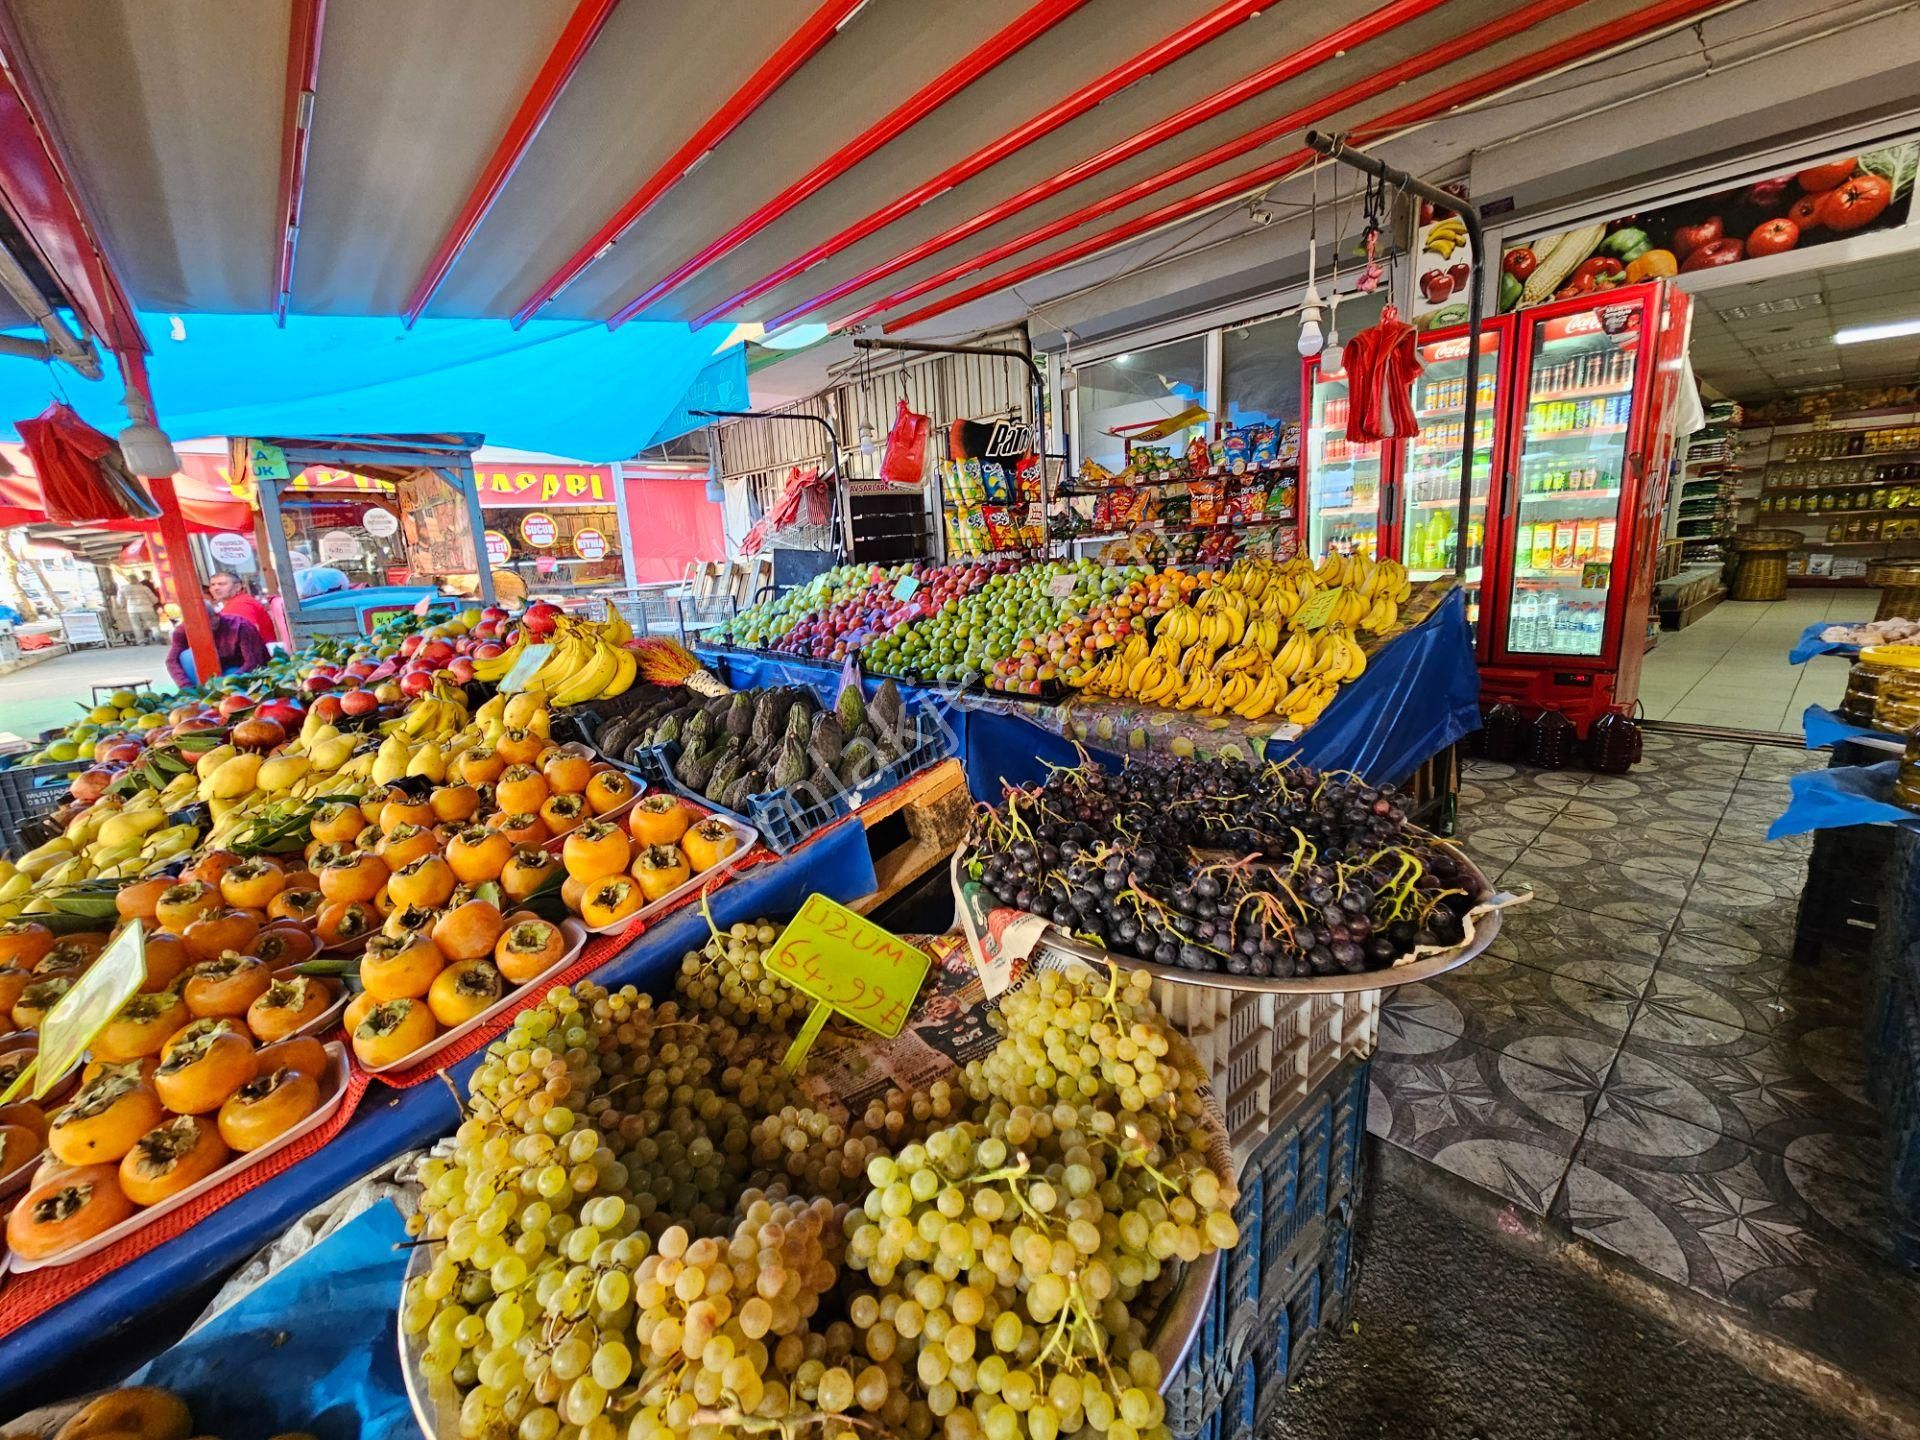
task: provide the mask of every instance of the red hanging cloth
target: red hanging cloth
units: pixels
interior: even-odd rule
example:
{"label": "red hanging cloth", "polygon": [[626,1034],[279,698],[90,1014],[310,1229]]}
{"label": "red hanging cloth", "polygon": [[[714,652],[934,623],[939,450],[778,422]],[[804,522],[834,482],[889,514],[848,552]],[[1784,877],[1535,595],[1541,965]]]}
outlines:
{"label": "red hanging cloth", "polygon": [[38,419],[16,422],[40,485],[43,511],[51,521],[74,524],[158,518],[158,508],[123,465],[116,442],[86,423],[69,406],[54,403]]}
{"label": "red hanging cloth", "polygon": [[1411,398],[1412,381],[1422,372],[1414,327],[1399,320],[1396,306],[1387,305],[1378,324],[1349,338],[1344,346],[1344,366],[1349,392],[1348,440],[1355,442],[1373,442],[1420,433]]}

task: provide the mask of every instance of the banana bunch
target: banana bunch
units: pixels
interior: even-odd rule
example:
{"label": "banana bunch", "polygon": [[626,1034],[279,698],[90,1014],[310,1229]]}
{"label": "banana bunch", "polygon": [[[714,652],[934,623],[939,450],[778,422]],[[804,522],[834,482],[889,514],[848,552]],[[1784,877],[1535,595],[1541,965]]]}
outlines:
{"label": "banana bunch", "polygon": [[1301,631],[1294,631],[1273,661],[1274,669],[1287,681],[1296,681],[1305,678],[1329,678],[1337,685],[1354,679],[1364,672],[1367,662],[1365,654],[1346,626],[1335,624],[1316,635]]}
{"label": "banana bunch", "polygon": [[1244,636],[1248,612],[1247,600],[1236,591],[1216,589],[1207,592],[1195,610],[1200,622],[1200,639],[1214,652],[1239,643]]}
{"label": "banana bunch", "polygon": [[1456,215],[1440,220],[1428,228],[1424,249],[1449,259],[1456,250],[1463,248],[1469,243],[1463,220]]}
{"label": "banana bunch", "polygon": [[548,657],[528,679],[528,688],[538,687],[548,692],[552,706],[564,707],[619,695],[632,685],[637,673],[638,658],[634,652],[607,640],[605,626],[583,623],[567,626],[553,643]]}
{"label": "banana bunch", "polygon": [[405,713],[395,720],[387,722],[381,727],[388,734],[400,734],[412,741],[430,740],[441,741],[451,737],[467,725],[469,717],[464,691],[445,676],[436,676],[432,688],[416,697]]}
{"label": "banana bunch", "polygon": [[1309,727],[1338,693],[1338,682],[1323,676],[1310,676],[1288,692],[1276,707],[1277,713],[1287,720]]}
{"label": "banana bunch", "polygon": [[498,655],[490,658],[474,660],[473,667],[475,678],[490,684],[496,684],[508,674],[524,653],[529,644],[526,632],[522,630],[518,634],[513,643]]}
{"label": "banana bunch", "polygon": [[1177,654],[1201,638],[1202,628],[1200,617],[1192,606],[1183,603],[1172,608],[1161,617],[1155,632],[1156,644],[1165,643]]}

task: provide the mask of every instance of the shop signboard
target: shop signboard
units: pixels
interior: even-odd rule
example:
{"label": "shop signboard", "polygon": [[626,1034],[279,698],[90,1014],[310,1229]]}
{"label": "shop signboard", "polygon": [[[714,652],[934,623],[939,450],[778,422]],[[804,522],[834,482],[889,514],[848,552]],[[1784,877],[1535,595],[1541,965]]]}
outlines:
{"label": "shop signboard", "polygon": [[1920,141],[1830,158],[1786,174],[1768,176],[1710,194],[1660,202],[1639,211],[1504,247],[1498,307],[1504,312],[1550,299],[1574,298],[1649,279],[1721,268],[1750,260],[1810,248],[1906,224],[1911,210],[1916,171],[1920,166]]}
{"label": "shop signboard", "polygon": [[360,542],[350,529],[333,529],[322,533],[318,543],[318,553],[322,564],[335,565],[351,564],[358,559],[361,551]]}
{"label": "shop signboard", "polygon": [[400,528],[398,519],[391,511],[379,506],[369,506],[362,516],[362,526],[371,535],[377,538],[388,538],[396,534]]}
{"label": "shop signboard", "polygon": [[552,547],[557,537],[557,528],[552,517],[544,512],[536,511],[528,514],[520,521],[521,538],[529,545],[537,549],[547,549]]}
{"label": "shop signboard", "polygon": [[572,543],[575,554],[580,558],[589,561],[598,561],[606,557],[608,549],[606,537],[601,531],[590,527],[579,530],[574,536]]}
{"label": "shop signboard", "polygon": [[484,532],[484,539],[487,562],[490,569],[498,570],[507,564],[511,556],[511,543],[508,537],[498,530],[489,529]]}
{"label": "shop signboard", "polygon": [[584,466],[516,466],[475,462],[474,474],[483,508],[542,508],[568,506],[611,506],[615,504],[615,480],[610,467]]}
{"label": "shop signboard", "polygon": [[224,566],[232,567],[237,566],[250,571],[253,567],[253,548],[249,538],[233,533],[221,533],[209,538],[208,549],[214,560]]}

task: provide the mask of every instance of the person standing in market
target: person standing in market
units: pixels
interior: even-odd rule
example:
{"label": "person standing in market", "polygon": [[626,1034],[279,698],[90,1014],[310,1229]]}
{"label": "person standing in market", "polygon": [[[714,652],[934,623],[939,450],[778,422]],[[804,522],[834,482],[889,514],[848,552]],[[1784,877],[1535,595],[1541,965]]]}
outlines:
{"label": "person standing in market", "polygon": [[[251,670],[265,664],[268,659],[267,649],[260,631],[248,620],[222,609],[209,616],[221,673]],[[178,685],[187,687],[197,684],[199,679],[190,648],[186,625],[183,621],[175,625],[166,662],[167,670]]]}
{"label": "person standing in market", "polygon": [[263,642],[275,634],[270,616],[265,606],[249,592],[243,581],[231,571],[218,571],[209,579],[207,592],[217,605],[219,613],[235,617],[251,625]]}
{"label": "person standing in market", "polygon": [[143,579],[136,575],[121,579],[115,597],[124,611],[125,626],[135,644],[151,644],[159,632],[159,602],[157,594]]}

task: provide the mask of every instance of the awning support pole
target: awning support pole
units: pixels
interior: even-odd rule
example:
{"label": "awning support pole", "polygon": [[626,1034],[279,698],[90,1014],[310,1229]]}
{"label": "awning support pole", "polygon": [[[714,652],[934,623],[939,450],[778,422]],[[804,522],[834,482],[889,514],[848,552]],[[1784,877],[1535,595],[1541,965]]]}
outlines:
{"label": "awning support pole", "polygon": [[474,467],[470,456],[459,465],[458,474],[467,505],[473,545],[475,550],[478,585],[482,605],[490,607],[496,604],[494,584],[485,544],[485,521]]}
{"label": "awning support pole", "polygon": [[1454,572],[1464,584],[1469,551],[1468,538],[1472,500],[1472,467],[1476,447],[1477,395],[1485,297],[1484,270],[1486,259],[1484,235],[1479,215],[1472,203],[1392,167],[1362,151],[1347,146],[1342,138],[1310,130],[1304,138],[1309,149],[1377,178],[1388,185],[1427,200],[1443,210],[1460,215],[1470,240],[1469,314],[1462,423],[1463,434]]}
{"label": "awning support pole", "polygon": [[[198,682],[203,686],[221,672],[205,591],[205,583],[198,571],[172,475],[144,477],[159,508],[159,532],[167,551]],[[147,415],[155,415],[150,384],[142,354],[121,350],[117,355],[124,385],[145,403]]]}

